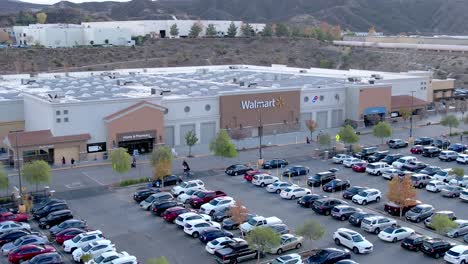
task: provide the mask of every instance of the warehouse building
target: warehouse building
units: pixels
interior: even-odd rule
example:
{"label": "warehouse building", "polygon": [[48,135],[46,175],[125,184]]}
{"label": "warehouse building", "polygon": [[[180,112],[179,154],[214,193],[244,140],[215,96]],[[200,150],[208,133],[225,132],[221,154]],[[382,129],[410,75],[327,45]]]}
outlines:
{"label": "warehouse building", "polygon": [[320,130],[343,125],[346,118],[360,127],[369,123],[370,117],[389,118],[399,111],[392,104],[402,107],[410,107],[407,99],[413,95],[420,108],[427,104],[431,76],[429,72],[390,73],[354,70],[345,71],[341,70],[292,68],[282,65],[274,65],[270,67],[246,65],[226,65],[220,66],[186,67],[118,70],[107,72],[83,72],[49,73],[30,75],[0,75],[0,128],[1,146],[13,162],[16,153],[20,154],[22,160],[44,159],[51,163],[60,163],[62,158],[80,160],[102,159],[112,148],[125,147],[131,152],[148,153],[157,145],[179,146],[185,144],[184,136],[190,131],[195,131],[200,140],[198,144],[208,144],[220,129],[225,129],[232,133],[241,132],[250,138],[263,134],[274,134],[305,131],[305,121],[312,119],[316,121]]}

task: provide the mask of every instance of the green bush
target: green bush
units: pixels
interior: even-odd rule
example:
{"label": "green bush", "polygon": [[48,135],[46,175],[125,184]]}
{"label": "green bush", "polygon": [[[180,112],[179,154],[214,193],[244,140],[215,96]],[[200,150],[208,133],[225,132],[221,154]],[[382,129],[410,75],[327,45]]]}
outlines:
{"label": "green bush", "polygon": [[464,136],[465,135],[468,134],[468,131],[463,131]]}
{"label": "green bush", "polygon": [[455,132],[451,132],[453,133],[449,134],[449,136],[457,136],[461,133]]}
{"label": "green bush", "polygon": [[122,180],[118,185],[121,187],[123,187],[138,184],[148,182],[148,178],[144,177],[142,178],[132,179]]}

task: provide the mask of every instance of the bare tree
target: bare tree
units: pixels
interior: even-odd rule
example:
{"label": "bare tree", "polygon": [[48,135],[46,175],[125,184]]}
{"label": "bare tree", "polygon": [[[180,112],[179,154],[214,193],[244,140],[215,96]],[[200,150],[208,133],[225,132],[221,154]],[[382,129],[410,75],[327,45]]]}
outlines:
{"label": "bare tree", "polygon": [[[248,137],[248,132],[246,129],[240,128],[237,128],[229,130],[230,137],[238,143],[243,139]],[[237,145],[237,149],[239,148]]]}

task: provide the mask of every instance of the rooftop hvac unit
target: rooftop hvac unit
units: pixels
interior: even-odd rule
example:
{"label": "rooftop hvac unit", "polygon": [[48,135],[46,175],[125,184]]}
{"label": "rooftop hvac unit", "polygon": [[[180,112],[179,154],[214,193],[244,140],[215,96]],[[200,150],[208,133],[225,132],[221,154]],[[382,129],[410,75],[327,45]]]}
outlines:
{"label": "rooftop hvac unit", "polygon": [[379,80],[383,79],[383,76],[379,74],[372,74],[371,77],[377,80]]}
{"label": "rooftop hvac unit", "polygon": [[117,81],[117,85],[122,86],[123,86],[133,83],[133,81],[128,81],[120,79],[118,80]]}
{"label": "rooftop hvac unit", "polygon": [[307,70],[299,70],[299,73],[307,73]]}
{"label": "rooftop hvac unit", "polygon": [[248,87],[250,88],[254,88],[257,87],[257,83],[249,83]]}
{"label": "rooftop hvac unit", "polygon": [[361,80],[361,78],[359,77],[348,77],[348,81],[351,82],[360,82]]}
{"label": "rooftop hvac unit", "polygon": [[238,83],[238,82],[237,78],[233,78],[232,82],[234,83]]}
{"label": "rooftop hvac unit", "polygon": [[375,84],[375,80],[369,80],[369,82],[368,80],[369,84]]}
{"label": "rooftop hvac unit", "polygon": [[21,84],[23,85],[27,85],[33,83],[37,82],[35,81],[37,80],[29,79],[21,79]]}
{"label": "rooftop hvac unit", "polygon": [[229,66],[229,69],[239,69],[239,67],[237,66]]}
{"label": "rooftop hvac unit", "polygon": [[245,86],[245,82],[244,81],[240,81],[239,84],[239,86]]}
{"label": "rooftop hvac unit", "polygon": [[129,75],[134,76],[138,73],[135,72],[129,72]]}
{"label": "rooftop hvac unit", "polygon": [[156,89],[155,88],[151,88],[151,95],[155,95],[156,93]]}

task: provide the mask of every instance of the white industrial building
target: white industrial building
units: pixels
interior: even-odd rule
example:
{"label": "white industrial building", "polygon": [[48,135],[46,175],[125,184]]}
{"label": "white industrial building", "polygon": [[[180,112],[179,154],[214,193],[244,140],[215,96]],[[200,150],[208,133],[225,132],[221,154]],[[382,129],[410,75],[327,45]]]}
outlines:
{"label": "white industrial building", "polygon": [[[36,75],[0,75],[0,128],[1,146],[13,157],[18,149],[25,161],[39,158],[54,163],[60,163],[61,158],[80,160],[102,158],[110,150],[116,147],[125,147],[130,151],[149,152],[155,145],[164,144],[171,146],[185,145],[184,137],[187,132],[193,130],[198,136],[201,144],[208,144],[221,128],[230,131],[243,130],[249,136],[258,136],[260,125],[264,134],[275,134],[300,131],[305,131],[304,120],[315,119],[320,129],[342,126],[346,118],[364,126],[368,115],[378,115],[382,118],[393,116],[395,111],[393,104],[402,105],[402,100],[407,102],[413,90],[415,106],[423,106],[428,99],[431,72],[419,72],[395,73],[353,70],[308,69],[274,65],[270,67],[246,65],[225,65],[217,66],[134,69],[117,70],[109,72],[40,73]],[[18,130],[25,132],[11,133]]]}

